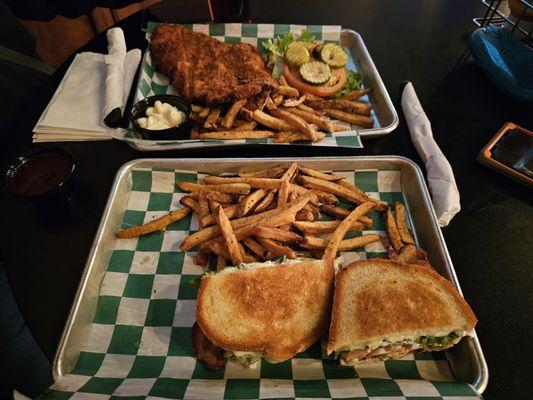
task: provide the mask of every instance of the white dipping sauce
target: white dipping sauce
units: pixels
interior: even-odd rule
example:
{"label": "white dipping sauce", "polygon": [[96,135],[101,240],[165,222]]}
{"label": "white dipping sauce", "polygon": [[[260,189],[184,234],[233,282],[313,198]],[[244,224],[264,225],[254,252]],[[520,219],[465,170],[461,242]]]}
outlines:
{"label": "white dipping sauce", "polygon": [[163,103],[157,99],[153,107],[148,107],[146,110],[146,118],[137,118],[137,122],[141,128],[153,130],[161,130],[175,127],[185,121],[185,114],[177,108],[167,103]]}

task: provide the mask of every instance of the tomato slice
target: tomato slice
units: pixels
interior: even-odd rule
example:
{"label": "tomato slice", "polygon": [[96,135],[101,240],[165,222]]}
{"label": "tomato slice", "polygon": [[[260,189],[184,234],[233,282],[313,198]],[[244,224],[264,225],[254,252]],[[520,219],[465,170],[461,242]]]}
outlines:
{"label": "tomato slice", "polygon": [[304,82],[297,70],[291,70],[285,63],[283,66],[283,74],[288,84],[294,87],[300,91],[306,93],[321,97],[326,97],[330,96],[342,88],[342,87],[346,81],[346,75],[345,68],[336,68],[332,69],[332,75],[338,76],[339,82],[333,86],[321,85],[317,86]]}

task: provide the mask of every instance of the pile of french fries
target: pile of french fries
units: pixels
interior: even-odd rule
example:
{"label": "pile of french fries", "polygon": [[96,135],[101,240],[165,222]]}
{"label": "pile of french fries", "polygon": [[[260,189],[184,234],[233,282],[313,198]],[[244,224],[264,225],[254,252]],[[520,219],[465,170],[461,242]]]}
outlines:
{"label": "pile of french fries", "polygon": [[[406,243],[415,243],[407,227],[404,205],[397,202],[395,206],[395,219],[385,202],[371,198],[355,185],[346,181],[340,176],[319,171],[293,163],[289,166],[279,166],[255,172],[244,172],[232,177],[206,176],[200,184],[182,181],[176,183],[181,190],[188,193],[180,201],[183,207],[144,225],[131,227],[117,232],[119,238],[131,238],[163,229],[170,224],[194,212],[199,220],[199,230],[186,238],[180,247],[183,252],[197,247],[198,251],[194,261],[199,265],[207,265],[211,254],[217,257],[217,270],[229,265],[238,265],[244,262],[256,262],[286,257],[291,259],[302,256],[309,256],[333,260],[337,252],[351,250],[385,239],[375,234],[366,234],[354,238],[344,239],[346,232],[368,230],[374,223],[368,213],[373,210],[384,213],[391,244],[397,251]],[[341,199],[353,205],[353,210],[337,206]],[[330,215],[335,220],[321,221],[322,213]]]}
{"label": "pile of french fries", "polygon": [[370,128],[374,123],[370,115],[372,105],[357,100],[361,97],[369,93],[370,89],[355,90],[343,97],[332,99],[326,99],[308,94],[302,94],[295,88],[288,85],[282,75],[279,79],[279,89],[275,92],[264,92],[256,96],[252,105],[247,99],[239,100],[226,109],[221,106],[209,107],[193,104],[191,118],[194,122],[191,132],[191,139],[222,140],[255,139],[270,138],[276,143],[290,143],[300,141],[318,142],[325,137],[325,133],[349,130],[347,126],[340,124],[334,120],[347,122],[361,127]]}

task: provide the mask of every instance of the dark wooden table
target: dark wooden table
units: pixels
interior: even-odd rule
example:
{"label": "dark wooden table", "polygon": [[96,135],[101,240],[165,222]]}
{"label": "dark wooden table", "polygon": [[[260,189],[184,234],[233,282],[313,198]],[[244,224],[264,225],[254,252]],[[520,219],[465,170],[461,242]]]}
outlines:
{"label": "dark wooden table", "polygon": [[[507,120],[531,129],[533,125],[533,108],[506,97],[493,86],[472,60],[457,63],[465,50],[467,34],[473,30],[472,19],[484,12],[478,1],[379,1],[363,0],[289,2],[282,0],[251,1],[250,15],[254,22],[337,24],[356,30],[361,34],[400,114],[400,128],[385,137],[365,141],[365,149],[354,149],[260,146],[151,154],[140,153],[117,141],[60,144],[74,153],[86,205],[83,215],[77,218],[48,220],[38,213],[32,204],[7,192],[4,184],[0,185],[0,225],[3,229],[0,251],[14,295],[31,330],[47,355],[53,357],[116,171],[123,164],[132,159],[146,157],[322,156],[326,155],[345,156],[398,154],[420,161],[411,143],[399,103],[400,83],[404,80],[412,81],[432,123],[435,137],[454,168],[461,196],[462,210],[443,231],[465,296],[480,320],[477,330],[490,370],[490,378],[486,398],[531,398],[532,321],[533,289],[532,261],[530,256],[533,213],[531,192],[477,163],[475,159],[479,151]],[[2,162],[2,172],[17,155],[42,145],[31,144],[31,130],[69,65],[70,59],[54,76],[50,83],[35,97],[13,129]],[[140,30],[144,15],[139,13],[122,22],[129,47],[145,47],[144,35]],[[102,33],[80,50],[106,52],[106,39]]]}

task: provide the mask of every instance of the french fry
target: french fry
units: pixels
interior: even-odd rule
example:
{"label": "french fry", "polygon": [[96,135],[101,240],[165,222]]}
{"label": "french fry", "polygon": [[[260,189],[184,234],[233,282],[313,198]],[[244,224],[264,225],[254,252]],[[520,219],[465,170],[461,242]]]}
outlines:
{"label": "french fry", "polygon": [[305,134],[311,142],[317,141],[317,134],[316,130],[312,129],[308,123],[304,119],[299,116],[286,110],[278,109],[276,110],[271,110],[271,114],[286,121],[296,129],[294,130],[298,130]]}
{"label": "french fry", "polygon": [[318,197],[321,202],[327,204],[337,204],[339,201],[337,197],[334,194],[326,192],[321,190],[315,189],[313,189],[313,191]]}
{"label": "french fry", "polygon": [[239,116],[245,120],[248,121],[252,121],[253,119],[253,111],[249,109],[244,106],[239,111]]}
{"label": "french fry", "polygon": [[302,166],[299,166],[298,169],[300,172],[306,175],[320,179],[331,181],[339,181],[344,180],[344,177],[337,175],[324,173],[313,169]]}
{"label": "french fry", "polygon": [[296,258],[296,254],[289,246],[284,246],[270,239],[262,238],[257,237],[257,241],[269,251],[273,255],[279,257],[286,257],[290,259]]}
{"label": "french fry", "polygon": [[357,204],[361,204],[370,201],[375,203],[378,205],[377,209],[381,210],[385,208],[382,204],[379,204],[374,200],[369,197],[365,194],[362,195],[354,192],[344,187],[339,184],[308,176],[299,175],[298,181],[303,184],[310,188],[322,190],[342,197]]}
{"label": "french fry", "polygon": [[288,99],[284,101],[283,101],[282,105],[285,107],[296,107],[302,104],[306,99],[306,95],[302,95],[297,99]]}
{"label": "french fry", "polygon": [[317,100],[313,99],[308,99],[305,103],[313,108],[339,110],[351,114],[355,114],[369,116],[372,108],[373,108],[371,104],[347,100],[337,99],[321,99]]}
{"label": "french fry", "polygon": [[268,96],[266,101],[265,106],[268,110],[276,109],[277,107],[277,106],[274,102],[270,96]]}
{"label": "french fry", "polygon": [[202,250],[207,252],[208,251],[220,256],[224,257],[226,259],[230,259],[230,255],[227,248],[221,241],[213,240],[208,242],[203,243],[199,246]]}
{"label": "french fry", "polygon": [[288,111],[299,116],[307,122],[316,125],[318,128],[327,132],[333,132],[333,127],[331,122],[316,114],[308,112],[297,107],[289,110]]}
{"label": "french fry", "polygon": [[233,103],[233,104],[227,112],[221,124],[221,125],[227,129],[229,129],[232,127],[236,117],[240,110],[246,103],[247,99],[243,99]]}
{"label": "french fry", "polygon": [[[349,215],[351,211],[350,210],[330,205],[325,204],[320,206],[320,210],[326,212],[326,213],[338,218],[343,219]],[[367,216],[363,216],[358,220],[361,222],[367,227],[371,227],[373,225],[373,221],[371,217]]]}
{"label": "french fry", "polygon": [[234,131],[252,131],[256,128],[257,124],[255,121],[245,122],[247,121],[242,121],[243,123],[239,125],[234,128]]}
{"label": "french fry", "polygon": [[323,258],[326,265],[333,268],[335,258],[340,244],[346,233],[356,221],[358,221],[361,216],[365,215],[375,207],[375,203],[369,202],[365,202],[354,209],[339,225],[330,237],[329,242],[325,248]]}
{"label": "french fry", "polygon": [[305,207],[305,209],[309,209],[313,214],[314,216],[314,220],[318,220],[322,217],[320,212],[317,206],[311,205],[313,204],[308,203]]}
{"label": "french fry", "polygon": [[[325,233],[334,232],[338,227],[342,221],[334,220],[336,221],[315,221],[311,222],[305,221],[295,221],[292,225],[305,234],[310,234]],[[358,220],[356,220],[352,225],[348,227],[348,230],[353,231],[358,231],[362,230],[366,227],[363,223]]]}
{"label": "french fry", "polygon": [[[301,141],[309,141],[309,138],[302,132],[296,132],[292,131],[288,132],[281,131],[283,132],[278,132],[274,134],[273,141],[276,143],[291,143]],[[321,132],[316,132],[316,141],[324,140],[325,134]]]}
{"label": "french fry", "polygon": [[245,177],[268,178],[280,178],[284,174],[287,169],[287,167],[281,166],[277,166],[275,167],[262,170],[250,172],[240,172],[238,173],[239,177]]}
{"label": "french fry", "polygon": [[343,111],[331,109],[325,109],[326,114],[331,117],[337,119],[341,121],[348,122],[352,124],[360,126],[360,127],[369,128],[373,127],[374,123],[371,117],[355,114],[351,114]]}
{"label": "french fry", "polygon": [[[253,113],[253,120],[263,125],[275,130],[280,131],[290,131],[296,129],[290,124],[284,120],[274,117],[263,112],[264,111],[256,110]],[[274,109],[269,112],[275,111]]]}
{"label": "french fry", "polygon": [[299,91],[295,88],[294,87],[281,85],[281,86],[278,87],[278,92],[282,95],[289,97],[295,97],[295,98],[299,97]]}
{"label": "french fry", "polygon": [[207,184],[201,184],[193,183],[185,181],[178,181],[177,184],[180,189],[184,191],[190,192],[201,191],[212,191],[233,194],[248,194],[250,191],[250,185],[243,183],[231,183],[211,185]]}
{"label": "french fry", "polygon": [[336,122],[332,122],[331,124],[333,129],[332,132],[341,132],[351,130],[351,128],[350,126],[346,126],[342,124],[340,124]]}
{"label": "french fry", "polygon": [[[345,239],[340,242],[337,251],[346,251],[365,246],[365,245],[381,241],[382,239],[379,235],[373,234],[368,234],[349,239]],[[309,249],[325,249],[329,243],[329,239],[310,236],[304,236],[300,246]]]}
{"label": "french fry", "polygon": [[[292,223],[293,218],[287,218],[292,216],[307,204],[311,197],[310,193],[299,197],[296,201],[289,203],[286,208],[282,210],[276,209],[267,211],[257,214],[237,219],[230,221],[231,226],[235,230],[245,227],[254,229],[261,223],[265,226],[271,226],[273,227],[285,224],[287,220]],[[207,227],[192,234],[187,237],[180,246],[181,251],[186,251],[193,247],[216,237],[222,233],[220,229],[217,225]],[[238,239],[241,240],[245,237],[251,236],[253,232],[247,235]]]}
{"label": "french fry", "polygon": [[301,236],[294,232],[282,229],[276,228],[263,227],[259,227],[253,235],[259,238],[265,238],[275,240],[279,242],[286,243],[298,244],[302,240]]}
{"label": "french fry", "polygon": [[252,139],[271,138],[274,134],[274,132],[266,130],[242,130],[236,129],[229,131],[218,131],[199,133],[197,137],[201,139],[224,140],[231,140]]}
{"label": "french fry", "polygon": [[221,203],[218,202],[213,200],[208,200],[209,206],[209,210],[210,208],[211,213],[215,212],[220,205],[221,207]]}
{"label": "french fry", "polygon": [[198,116],[200,119],[204,119],[210,114],[211,108],[209,107],[204,107],[203,109],[198,112]]}
{"label": "french fry", "polygon": [[209,111],[209,107],[205,107],[200,105],[192,104],[191,107],[192,112],[197,113],[205,112],[207,108],[207,114]]}
{"label": "french fry", "polygon": [[[235,203],[237,197],[233,194],[224,193],[215,191],[209,191],[208,190],[207,195],[208,200],[212,200],[225,204],[230,204]],[[187,195],[195,200],[198,200],[200,191],[194,191],[196,192],[191,192]]]}
{"label": "french fry", "polygon": [[223,208],[219,207],[216,214],[217,223],[221,231],[225,241],[232,263],[235,265],[241,264],[243,262],[243,258],[236,238],[232,227],[230,222],[225,213]]}
{"label": "french fry", "polygon": [[365,195],[365,192],[361,189],[355,185],[344,180],[345,181],[336,182],[340,185],[356,193],[361,195]]}
{"label": "french fry", "polygon": [[288,83],[283,75],[280,75],[278,79],[278,81],[279,85],[284,86],[289,86]]}
{"label": "french fry", "polygon": [[275,197],[275,191],[270,191],[262,200],[257,206],[255,210],[256,213],[266,211],[272,203]]}
{"label": "french fry", "polygon": [[201,191],[199,194],[198,203],[198,216],[200,220],[205,216],[209,214],[209,205],[207,197],[207,193],[205,191]]}
{"label": "french fry", "polygon": [[241,205],[240,216],[244,216],[248,214],[258,202],[262,199],[267,195],[267,191],[264,189],[258,189],[244,198],[246,199],[243,200]]}
{"label": "french fry", "polygon": [[143,225],[130,227],[117,232],[117,238],[133,238],[142,236],[147,234],[165,229],[169,225],[187,216],[191,212],[191,208],[187,207],[184,207],[177,210],[171,212],[159,218],[149,222]]}
{"label": "french fry", "polygon": [[[230,220],[238,216],[239,216],[241,209],[241,204],[233,204],[224,208],[226,215]],[[200,223],[205,227],[212,225],[216,223],[215,209],[212,213],[202,218],[201,217]]]}
{"label": "french fry", "polygon": [[302,104],[295,107],[298,109],[312,114],[319,115],[323,114],[320,110],[316,110],[304,104]]}
{"label": "french fry", "polygon": [[341,99],[350,100],[355,100],[367,94],[371,91],[371,88],[366,88],[362,89],[354,90],[350,92],[345,96],[341,97]]}
{"label": "french fry", "polygon": [[294,177],[298,170],[298,164],[295,162],[293,162],[287,169],[283,175],[282,174],[281,180],[283,181],[285,180],[292,181]]}
{"label": "french fry", "polygon": [[248,184],[251,188],[270,189],[277,189],[281,183],[281,179],[266,178],[244,177],[227,177],[209,176],[203,179],[203,183],[209,185],[217,185],[235,183]]}
{"label": "french fry", "polygon": [[220,271],[224,269],[227,265],[227,260],[225,257],[218,255],[217,256],[217,261],[216,268],[217,266],[217,271]]}
{"label": "french fry", "polygon": [[303,221],[310,222],[314,221],[315,218],[313,213],[311,210],[307,209],[301,209],[296,215],[295,220],[298,221]]}
{"label": "french fry", "polygon": [[288,198],[290,189],[290,183],[289,179],[283,179],[279,189],[278,192],[278,196],[277,207],[280,208],[284,208],[288,202]]}
{"label": "french fry", "polygon": [[259,261],[253,255],[247,254],[241,242],[238,243],[240,253],[244,263],[251,263]]}
{"label": "french fry", "polygon": [[395,219],[396,225],[401,239],[403,243],[415,245],[414,240],[407,226],[405,208],[404,204],[400,203],[401,202],[396,201],[394,206],[395,212]]}
{"label": "french fry", "polygon": [[188,196],[185,196],[181,198],[180,202],[181,204],[190,208],[195,212],[198,214],[199,214],[199,204],[195,200]]}
{"label": "french fry", "polygon": [[387,208],[385,215],[385,224],[386,228],[389,238],[391,246],[397,251],[398,251],[404,246],[399,233],[393,216],[389,208]]}
{"label": "french fry", "polygon": [[212,107],[205,121],[203,127],[209,129],[213,129],[217,127],[217,121],[220,115],[221,111],[221,106]]}
{"label": "french fry", "polygon": [[283,101],[283,96],[278,94],[279,95],[275,95],[272,99],[275,106],[279,106]]}
{"label": "french fry", "polygon": [[263,259],[265,256],[267,251],[266,250],[261,244],[256,241],[251,237],[249,237],[242,240],[242,243],[255,254],[260,258]]}

